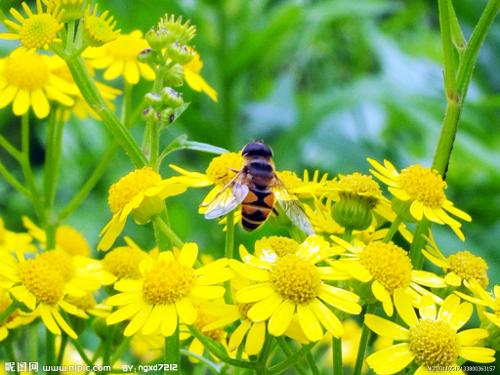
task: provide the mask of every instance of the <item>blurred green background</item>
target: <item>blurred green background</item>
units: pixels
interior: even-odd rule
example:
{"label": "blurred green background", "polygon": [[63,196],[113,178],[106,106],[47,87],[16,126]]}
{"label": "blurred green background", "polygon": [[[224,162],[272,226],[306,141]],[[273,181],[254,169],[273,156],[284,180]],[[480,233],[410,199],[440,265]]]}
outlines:
{"label": "blurred green background", "polygon": [[[236,150],[252,139],[263,139],[274,148],[277,169],[291,169],[301,174],[304,168],[320,170],[331,174],[369,171],[366,157],[387,158],[401,168],[417,162],[427,166],[431,164],[445,106],[441,64],[441,48],[437,15],[437,2],[432,0],[319,0],[315,1],[225,0],[187,0],[183,1],[151,0],[100,0],[101,9],[109,9],[124,32],[140,29],[145,32],[165,13],[174,13],[190,19],[199,28],[194,43],[205,63],[202,74],[219,92],[219,102],[215,104],[204,95],[184,89],[185,97],[193,104],[163,138],[163,144],[181,134],[188,134],[190,139]],[[482,49],[463,115],[448,174],[448,197],[473,216],[473,222],[463,227],[467,240],[463,244],[446,228],[436,228],[438,242],[445,253],[468,249],[486,258],[490,266],[490,278],[498,284],[500,269],[500,82],[500,23],[497,19]],[[60,208],[71,198],[90,174],[111,140],[103,126],[90,120],[82,122],[73,119],[65,128],[64,151],[58,198]],[[193,190],[169,202],[172,225],[183,239],[199,241],[204,252],[219,255],[223,253],[223,235],[217,222],[206,222],[197,212],[197,206],[206,191]],[[82,231],[93,246],[97,243],[98,232],[111,216],[106,203],[108,186],[131,169],[131,165],[120,150],[109,166],[107,172],[85,203],[66,221]],[[34,216],[29,202],[0,180],[0,213],[10,228],[20,230],[22,215]],[[487,1],[455,0],[454,5],[467,38]],[[189,169],[204,170],[212,156],[183,150],[164,162],[162,171],[165,176],[173,174],[167,163],[172,162]],[[33,160],[37,174],[41,174],[47,125],[40,121],[32,138]],[[19,139],[19,119],[13,117],[10,107],[0,111],[0,132],[14,142]],[[152,246],[151,230],[128,223],[127,232],[146,248]],[[238,229],[237,241],[250,244],[263,234],[276,233],[277,227],[270,224],[251,236]],[[134,89],[134,103],[139,104],[150,84],[144,83]],[[1,41],[0,53],[3,57],[14,47],[14,43]],[[0,150],[0,159],[20,174],[19,169]],[[137,123],[134,129],[137,139],[141,139],[143,123]],[[4,10],[20,1],[1,1]],[[121,88],[123,82],[117,81],[114,85]]]}

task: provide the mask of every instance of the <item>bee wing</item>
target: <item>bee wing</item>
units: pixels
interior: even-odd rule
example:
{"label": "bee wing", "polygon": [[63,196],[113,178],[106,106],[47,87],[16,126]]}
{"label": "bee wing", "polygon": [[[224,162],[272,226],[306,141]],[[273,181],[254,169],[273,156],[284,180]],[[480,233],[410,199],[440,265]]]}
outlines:
{"label": "bee wing", "polygon": [[233,210],[243,202],[249,191],[248,187],[244,182],[245,176],[240,172],[235,176],[231,182],[226,185],[208,205],[204,215],[206,219],[214,219],[222,216]]}
{"label": "bee wing", "polygon": [[286,189],[283,183],[276,177],[275,180],[273,192],[276,199],[279,204],[283,209],[283,210],[292,222],[292,223],[303,231],[308,235],[312,235],[315,233],[312,225],[305,212],[302,204],[297,197],[289,193]]}

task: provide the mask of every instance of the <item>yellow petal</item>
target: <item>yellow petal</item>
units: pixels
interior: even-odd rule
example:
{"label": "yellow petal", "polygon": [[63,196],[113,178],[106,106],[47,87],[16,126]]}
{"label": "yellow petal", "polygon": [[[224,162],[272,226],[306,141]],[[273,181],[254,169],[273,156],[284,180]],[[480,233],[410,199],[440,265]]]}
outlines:
{"label": "yellow petal", "polygon": [[277,294],[274,293],[256,303],[248,310],[247,315],[249,318],[255,322],[258,322],[266,320],[274,313],[283,300],[283,298]]}
{"label": "yellow petal", "polygon": [[142,328],[142,334],[147,335],[158,332],[165,314],[165,305],[155,305],[152,309],[147,320]]}
{"label": "yellow petal", "polygon": [[268,327],[269,333],[275,336],[282,336],[289,326],[293,317],[295,310],[295,304],[289,300],[284,300],[275,311],[271,317],[269,321]]}
{"label": "yellow petal", "polygon": [[196,243],[188,243],[184,244],[180,252],[178,260],[181,264],[187,267],[192,267],[194,264],[197,258],[198,252],[198,247]]}
{"label": "yellow petal", "polygon": [[231,260],[229,264],[232,269],[237,273],[246,278],[250,280],[257,281],[269,281],[269,271],[265,270],[252,266],[245,264],[235,260]]}
{"label": "yellow petal", "polygon": [[153,307],[152,305],[144,305],[135,315],[127,326],[124,332],[124,336],[132,336],[141,329],[148,319],[150,315],[151,311]]}
{"label": "yellow petal", "polygon": [[445,282],[442,278],[437,276],[432,272],[417,270],[412,270],[411,275],[412,281],[425,286],[433,288],[441,288],[446,286]]}
{"label": "yellow petal", "polygon": [[117,281],[114,286],[115,290],[123,292],[127,292],[142,291],[142,282],[139,280],[126,279],[122,279],[122,280]]}
{"label": "yellow petal", "polygon": [[133,85],[138,83],[139,81],[139,69],[137,65],[134,61],[127,61],[124,66],[124,74],[125,80],[129,83]]}
{"label": "yellow petal", "polygon": [[264,322],[259,322],[257,323],[253,323],[247,335],[245,346],[245,350],[248,355],[257,355],[261,350],[263,346],[265,340],[266,326]]}
{"label": "yellow petal", "polygon": [[462,282],[461,278],[455,273],[453,272],[449,272],[445,277],[444,279],[446,283],[452,286],[460,286]]}
{"label": "yellow petal", "polygon": [[127,305],[141,300],[142,293],[138,292],[127,292],[125,293],[120,293],[112,296],[106,299],[105,303],[110,306],[116,306]]}
{"label": "yellow petal", "polygon": [[192,289],[191,294],[193,296],[201,298],[210,299],[214,299],[223,297],[225,293],[225,288],[222,286],[197,286]]}
{"label": "yellow petal", "polygon": [[311,341],[317,341],[321,339],[323,335],[323,332],[320,324],[318,320],[311,309],[309,305],[297,305],[297,313],[300,325],[303,331],[307,338]]}
{"label": "yellow petal", "polygon": [[423,217],[423,211],[424,207],[422,203],[419,201],[413,201],[410,207],[410,212],[413,217],[418,221],[421,221]]}
{"label": "yellow petal", "polygon": [[460,329],[463,325],[468,322],[473,312],[473,308],[472,304],[468,302],[465,302],[461,304],[453,314],[449,322],[452,327],[456,330]]}
{"label": "yellow petal", "polygon": [[191,301],[187,298],[184,298],[179,301],[176,301],[175,304],[179,317],[180,322],[187,324],[193,324],[196,319],[197,315],[196,309],[194,307]]}
{"label": "yellow petal", "polygon": [[68,336],[74,339],[78,338],[76,333],[63,318],[57,309],[53,309],[52,314],[56,321],[59,326]]}
{"label": "yellow petal", "polygon": [[479,341],[488,337],[488,331],[485,329],[477,328],[473,328],[475,329],[469,329],[462,331],[457,334],[461,346],[471,346],[477,344]]}
{"label": "yellow petal", "polygon": [[403,289],[397,289],[394,293],[394,303],[399,315],[408,326],[411,327],[417,324],[418,320],[410,297],[406,293]]}
{"label": "yellow petal", "polygon": [[176,307],[172,304],[169,304],[165,306],[165,314],[162,321],[161,326],[161,332],[163,336],[169,336],[173,335],[176,330],[178,322],[177,315]]}
{"label": "yellow petal", "polygon": [[367,363],[376,373],[383,374],[394,374],[406,368],[414,359],[414,354],[411,352],[407,343],[401,343],[381,350],[374,353],[367,358]]}
{"label": "yellow petal", "polygon": [[460,347],[460,356],[470,361],[480,363],[490,363],[495,361],[495,350],[489,348],[477,347]]}
{"label": "yellow petal", "polygon": [[21,285],[10,288],[10,292],[15,299],[20,302],[26,305],[30,310],[34,310],[36,306],[36,298],[32,293],[28,291],[26,287],[22,285]]}
{"label": "yellow petal", "polygon": [[109,325],[115,324],[128,319],[137,313],[143,306],[143,304],[131,304],[120,308],[111,314],[106,318],[106,323]]}
{"label": "yellow petal", "polygon": [[17,87],[13,86],[7,86],[4,90],[0,90],[0,108],[3,108],[10,104],[16,95],[18,90]]}
{"label": "yellow petal", "polygon": [[423,319],[434,320],[436,317],[436,306],[432,297],[428,296],[429,295],[426,295],[422,296],[419,308],[419,313],[421,318]]}
{"label": "yellow petal", "polygon": [[438,319],[441,320],[445,321],[449,323],[451,320],[455,312],[458,308],[460,304],[460,300],[457,296],[452,294],[453,295],[450,295],[444,300],[442,305],[439,310],[438,315]]}
{"label": "yellow petal", "polygon": [[17,94],[14,100],[13,107],[13,111],[16,116],[20,116],[26,113],[28,110],[30,106],[30,96],[29,91],[22,89]]}
{"label": "yellow petal", "polygon": [[112,80],[116,78],[121,74],[122,74],[124,67],[124,61],[119,60],[115,60],[108,68],[105,72],[104,75],[104,79],[107,80]]}
{"label": "yellow petal", "polygon": [[106,251],[112,246],[116,239],[122,231],[125,225],[126,221],[124,220],[120,220],[120,213],[116,213],[105,227],[105,231],[101,232],[102,237],[98,245],[98,250]]}
{"label": "yellow petal", "polygon": [[239,347],[242,342],[245,335],[250,327],[251,323],[249,320],[245,320],[232,332],[228,345],[228,347],[230,351],[234,351],[235,350]]}
{"label": "yellow petal", "polygon": [[390,321],[377,316],[373,314],[365,314],[365,324],[374,332],[380,336],[385,337],[391,338],[395,340],[408,340],[408,330],[402,327],[397,324]]}
{"label": "yellow petal", "polygon": [[316,298],[311,304],[311,308],[321,324],[325,327],[326,330],[334,336],[338,338],[342,336],[344,332],[343,325],[334,313],[320,301]]}
{"label": "yellow petal", "polygon": [[260,283],[245,287],[241,289],[237,292],[236,297],[238,303],[249,303],[259,301],[266,298],[275,293],[273,288],[270,283]]}
{"label": "yellow petal", "polygon": [[44,304],[40,304],[38,308],[41,317],[44,324],[48,329],[48,330],[54,334],[59,335],[61,334],[61,331],[54,318],[52,314],[52,308]]}
{"label": "yellow petal", "polygon": [[33,108],[33,110],[36,116],[37,117],[41,119],[47,117],[50,111],[50,106],[46,96],[45,96],[44,92],[40,89],[36,90],[31,92],[31,100]]}
{"label": "yellow petal", "polygon": [[382,302],[385,313],[389,316],[392,316],[393,312],[393,306],[391,298],[391,296],[387,290],[376,280],[371,284],[371,289],[376,299]]}

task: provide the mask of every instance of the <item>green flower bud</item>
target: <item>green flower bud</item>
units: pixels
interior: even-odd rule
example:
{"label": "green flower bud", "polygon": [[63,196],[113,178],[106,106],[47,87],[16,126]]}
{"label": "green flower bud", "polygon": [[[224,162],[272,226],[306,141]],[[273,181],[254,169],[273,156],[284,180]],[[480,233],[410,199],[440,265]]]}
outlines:
{"label": "green flower bud", "polygon": [[138,60],[143,63],[149,64],[150,66],[154,66],[158,63],[159,57],[158,53],[154,50],[150,48],[145,48],[147,49],[142,50],[138,56]]}
{"label": "green flower bud", "polygon": [[167,109],[161,112],[160,115],[160,120],[162,124],[168,125],[172,123],[175,119],[175,114],[173,109],[171,108],[167,108]]}
{"label": "green flower bud", "polygon": [[150,92],[148,92],[145,96],[145,100],[146,104],[153,107],[154,108],[159,108],[162,106],[163,102],[162,98],[159,94]]}
{"label": "green flower bud", "polygon": [[332,215],[336,222],[345,228],[353,230],[363,230],[369,227],[372,221],[372,207],[369,201],[361,197],[348,194],[344,194],[340,193],[340,200],[333,206]]}
{"label": "green flower bud", "polygon": [[163,72],[162,70],[162,72],[164,76],[164,82],[166,86],[167,86],[175,87],[182,86],[184,82],[184,69],[181,65],[177,64],[174,65],[170,67],[165,67],[165,71]]}
{"label": "green flower bud", "polygon": [[168,51],[168,56],[175,62],[181,65],[185,65],[186,64],[193,59],[195,54],[193,50],[186,45],[182,45],[178,43],[172,43]]}
{"label": "green flower bud", "polygon": [[176,108],[180,106],[184,103],[182,96],[182,94],[170,87],[166,87],[162,89],[161,94],[163,101],[167,106],[172,108]]}
{"label": "green flower bud", "polygon": [[159,119],[158,112],[152,107],[148,107],[143,111],[142,116],[144,120],[146,123],[151,122],[157,122]]}

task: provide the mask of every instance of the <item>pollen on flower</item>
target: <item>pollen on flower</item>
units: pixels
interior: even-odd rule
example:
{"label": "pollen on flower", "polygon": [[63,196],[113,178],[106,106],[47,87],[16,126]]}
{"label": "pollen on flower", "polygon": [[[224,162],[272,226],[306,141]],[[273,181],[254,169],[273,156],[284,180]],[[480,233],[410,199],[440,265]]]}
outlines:
{"label": "pollen on flower", "polygon": [[420,320],[416,325],[410,328],[409,333],[409,345],[410,349],[415,355],[415,360],[419,365],[428,366],[447,366],[455,363],[459,353],[459,341],[455,330],[447,323],[443,321]]}
{"label": "pollen on flower", "polygon": [[321,278],[319,273],[315,266],[310,262],[295,255],[290,254],[278,259],[272,269],[270,280],[276,292],[284,298],[292,301],[297,304],[307,303],[316,298],[319,292],[321,284]]}
{"label": "pollen on flower", "polygon": [[356,172],[348,175],[340,175],[338,180],[336,183],[338,190],[345,194],[352,194],[358,196],[377,197],[382,195],[380,187],[376,181],[370,176]]}
{"label": "pollen on flower", "polygon": [[68,295],[65,299],[65,301],[77,307],[82,310],[86,310],[94,308],[96,304],[96,302],[92,294],[89,293],[83,296],[74,296]]}
{"label": "pollen on flower", "polygon": [[48,267],[53,267],[56,272],[60,273],[66,283],[68,281],[73,277],[75,271],[72,262],[71,256],[63,250],[52,250],[50,251],[46,251],[39,255],[38,260],[46,263]]}
{"label": "pollen on flower", "polygon": [[282,236],[272,236],[266,237],[261,239],[256,242],[256,247],[261,243],[267,242],[272,250],[280,257],[290,254],[295,254],[299,246],[299,244],[294,240],[290,238]]}
{"label": "pollen on flower", "polygon": [[487,273],[488,265],[484,259],[475,255],[468,251],[460,251],[448,257],[448,261],[451,271],[455,272],[460,278],[468,280],[474,279],[485,289],[489,282]]}
{"label": "pollen on flower", "polygon": [[238,153],[231,152],[223,154],[212,159],[206,171],[207,177],[215,184],[220,185],[224,185],[230,182],[233,177],[235,176],[235,172],[232,170],[239,170],[242,168],[243,160],[242,156]]}
{"label": "pollen on flower", "polygon": [[426,207],[436,208],[440,207],[446,199],[444,191],[446,184],[438,173],[438,172],[429,168],[425,168],[420,165],[414,165],[402,170],[399,176],[399,183],[404,191],[409,195],[412,200],[421,201]]}
{"label": "pollen on flower", "polygon": [[161,182],[161,176],[148,166],[131,172],[112,185],[109,190],[108,203],[111,210],[114,214],[118,212],[126,205],[132,201],[132,199],[145,190]]}
{"label": "pollen on flower", "polygon": [[194,284],[194,269],[183,266],[175,260],[170,262],[160,261],[154,266],[144,275],[143,290],[143,296],[146,302],[153,304],[170,304],[180,300],[189,294]]}
{"label": "pollen on flower", "polygon": [[281,171],[277,173],[279,178],[286,187],[288,189],[292,190],[297,187],[299,187],[302,183],[302,181],[295,173],[291,171],[285,170],[286,171]]}
{"label": "pollen on flower", "polygon": [[114,248],[111,252],[107,253],[102,262],[105,269],[107,270],[117,277],[121,278],[140,279],[140,274],[139,265],[141,261],[147,257],[147,253],[136,248],[127,246]]}
{"label": "pollen on flower", "polygon": [[16,55],[10,55],[4,62],[3,71],[0,73],[7,84],[22,89],[32,91],[44,88],[49,79],[50,73],[49,68],[41,55],[35,54],[20,54]]}
{"label": "pollen on flower", "polygon": [[36,298],[38,302],[44,303],[50,305],[55,305],[60,300],[63,295],[64,287],[64,280],[62,275],[46,262],[38,258],[36,259],[30,259],[20,264],[19,271],[19,277],[22,283]]}
{"label": "pollen on flower", "polygon": [[360,254],[360,260],[363,266],[366,267],[375,280],[381,283],[384,288],[391,294],[396,288],[405,288],[410,286],[412,265],[406,251],[393,243],[372,242],[364,248]]}
{"label": "pollen on flower", "polygon": [[87,242],[81,233],[69,226],[62,226],[57,228],[56,235],[56,243],[61,247],[69,254],[73,256],[77,255],[86,256],[90,256],[90,248]]}

